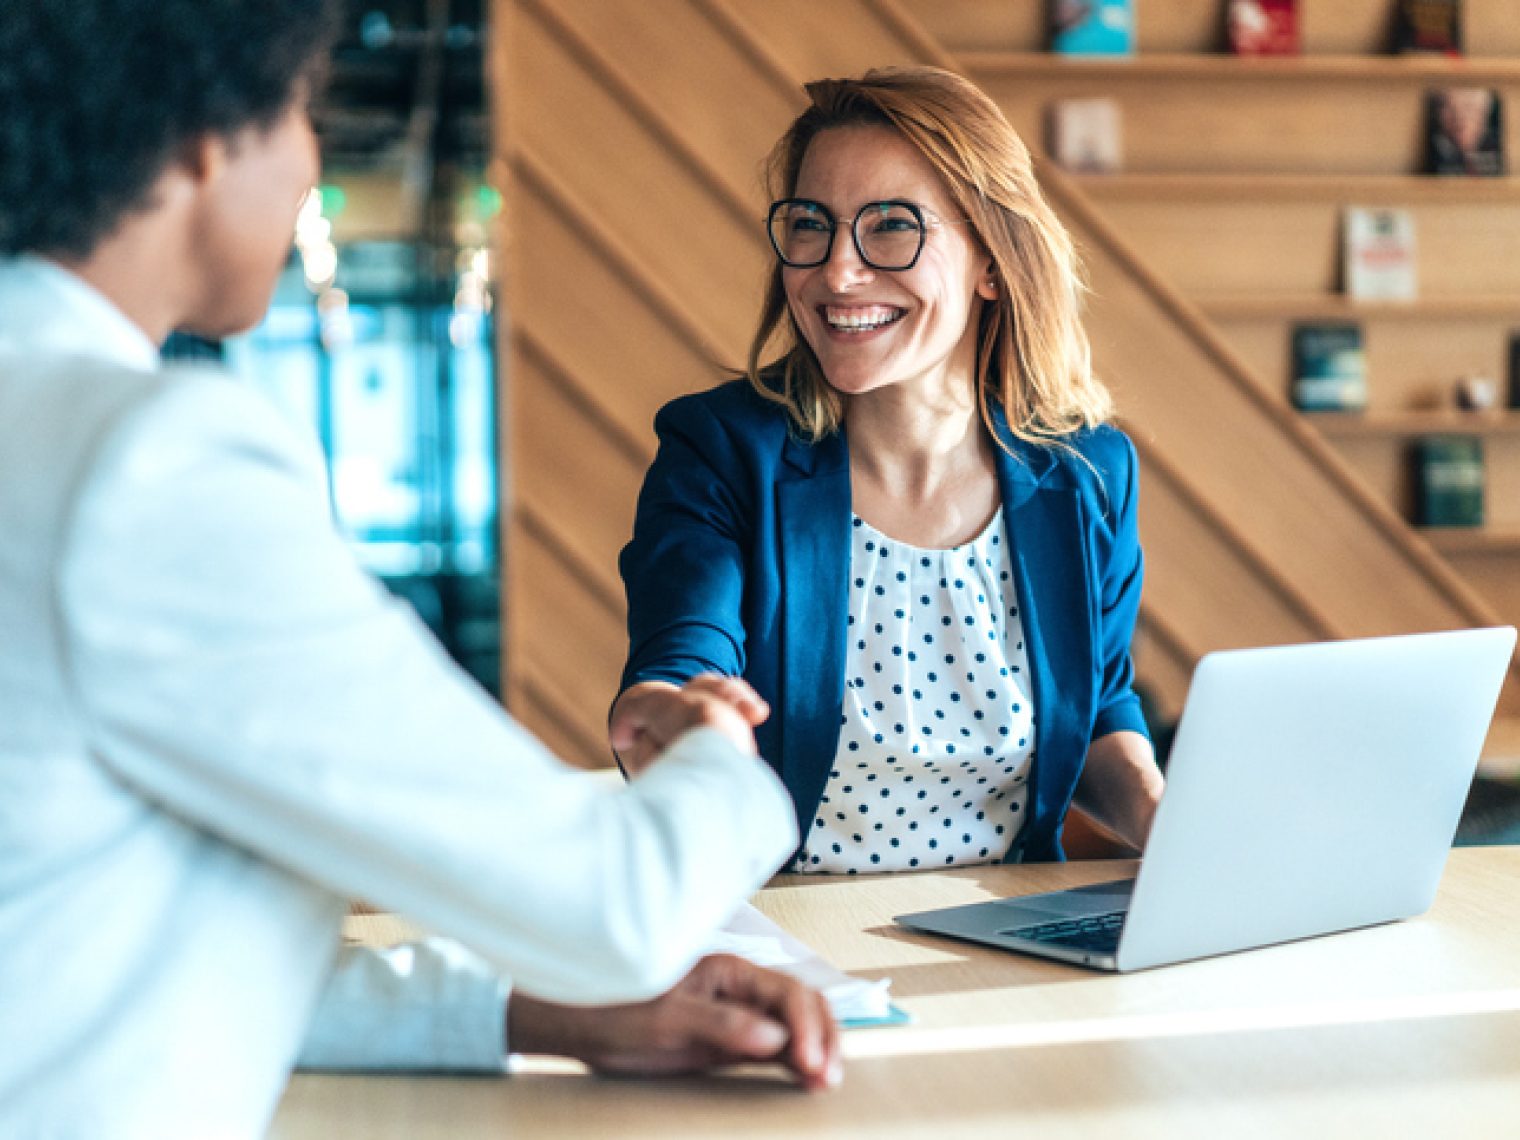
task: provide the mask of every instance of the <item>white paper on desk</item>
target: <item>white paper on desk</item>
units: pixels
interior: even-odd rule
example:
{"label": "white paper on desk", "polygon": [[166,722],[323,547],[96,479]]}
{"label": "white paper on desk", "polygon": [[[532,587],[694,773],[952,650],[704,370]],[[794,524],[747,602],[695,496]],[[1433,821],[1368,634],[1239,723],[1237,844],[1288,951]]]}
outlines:
{"label": "white paper on desk", "polygon": [[759,965],[786,973],[817,989],[824,995],[837,1022],[891,1020],[894,1014],[890,996],[890,979],[868,981],[845,974],[805,944],[791,935],[751,905],[744,904],[715,936],[709,951],[734,954]]}

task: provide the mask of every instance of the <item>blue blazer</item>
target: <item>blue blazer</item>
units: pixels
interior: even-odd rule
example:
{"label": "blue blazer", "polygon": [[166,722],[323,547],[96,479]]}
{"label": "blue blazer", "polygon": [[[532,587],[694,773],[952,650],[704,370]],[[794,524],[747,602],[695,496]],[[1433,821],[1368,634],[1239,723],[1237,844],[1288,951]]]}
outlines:
{"label": "blue blazer", "polygon": [[[811,445],[792,435],[784,408],[764,400],[743,379],[668,403],[654,420],[660,445],[639,497],[632,539],[619,558],[627,594],[630,649],[621,688],[650,679],[680,683],[701,672],[744,676],[771,705],[771,717],[755,731],[761,754],[779,774],[793,798],[802,835],[812,824],[835,756],[844,694],[851,504],[847,439],[843,430]],[[1137,530],[1137,460],[1128,437],[1107,425],[1068,437],[1071,451],[1018,442],[999,419],[999,431],[1011,451],[994,450],[1031,674],[1036,734],[1029,816],[1008,860],[1061,860],[1060,831],[1091,740],[1118,730],[1146,731],[1133,684],[1130,644],[1140,598],[1143,564]]]}

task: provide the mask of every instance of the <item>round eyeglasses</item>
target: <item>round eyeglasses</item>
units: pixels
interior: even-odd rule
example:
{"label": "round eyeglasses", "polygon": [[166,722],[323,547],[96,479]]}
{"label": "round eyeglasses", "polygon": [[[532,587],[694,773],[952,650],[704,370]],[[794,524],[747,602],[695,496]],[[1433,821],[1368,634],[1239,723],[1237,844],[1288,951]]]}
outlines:
{"label": "round eyeglasses", "polygon": [[[895,199],[867,203],[858,210],[850,228],[855,247],[864,264],[879,271],[902,271],[913,267],[922,251],[927,231],[923,210],[913,202]],[[810,268],[824,264],[830,257],[838,224],[829,208],[812,199],[788,198],[772,203],[767,220],[770,242],[783,265],[793,268]]]}

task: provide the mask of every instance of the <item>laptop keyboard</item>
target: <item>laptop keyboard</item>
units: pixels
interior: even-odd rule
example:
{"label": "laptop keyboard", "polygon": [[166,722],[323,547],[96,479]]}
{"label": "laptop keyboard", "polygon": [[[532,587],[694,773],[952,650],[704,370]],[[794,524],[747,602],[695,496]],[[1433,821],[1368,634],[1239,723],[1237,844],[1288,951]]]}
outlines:
{"label": "laptop keyboard", "polygon": [[1089,916],[1079,919],[1050,922],[1005,930],[1000,933],[1007,936],[1080,950],[1113,952],[1117,950],[1120,935],[1127,912],[1122,910],[1104,914]]}

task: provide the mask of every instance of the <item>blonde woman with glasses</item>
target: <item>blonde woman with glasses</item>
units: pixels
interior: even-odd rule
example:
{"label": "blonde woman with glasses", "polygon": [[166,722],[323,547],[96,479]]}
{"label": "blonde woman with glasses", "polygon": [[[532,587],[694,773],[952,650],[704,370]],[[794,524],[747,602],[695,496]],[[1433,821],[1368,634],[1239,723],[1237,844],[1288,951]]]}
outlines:
{"label": "blonde woman with glasses", "polygon": [[684,683],[726,698],[754,725],[761,752],[790,790],[803,838],[791,866],[800,872],[857,873],[1062,857],[1061,829],[1073,801],[1122,843],[1142,847],[1163,785],[1134,690],[1130,647],[1143,577],[1137,530],[1137,462],[1131,442],[1109,422],[1113,402],[1091,370],[1089,344],[1079,319],[1080,271],[1071,238],[1041,196],[1026,148],[992,101],[964,78],[925,67],[808,84],[809,104],[772,151],[768,234],[776,258],[743,378],[668,404],[655,419],[660,446],[640,496],[633,538],[622,554],[631,646],[609,733],[625,770],[640,771],[663,745],[661,717]]}

